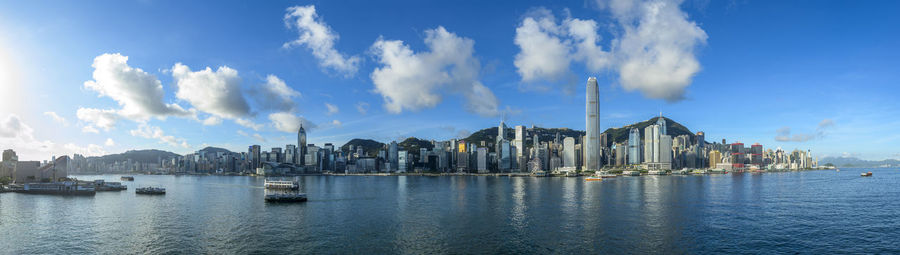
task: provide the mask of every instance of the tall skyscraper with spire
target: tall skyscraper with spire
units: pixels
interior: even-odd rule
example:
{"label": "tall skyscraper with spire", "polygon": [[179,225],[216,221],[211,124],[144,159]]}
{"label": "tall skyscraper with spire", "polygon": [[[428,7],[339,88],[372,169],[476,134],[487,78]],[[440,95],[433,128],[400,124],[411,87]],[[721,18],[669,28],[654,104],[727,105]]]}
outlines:
{"label": "tall skyscraper with spire", "polygon": [[584,153],[585,167],[584,171],[595,171],[600,169],[600,142],[599,111],[599,91],[597,81],[595,77],[590,77],[587,82],[586,87],[586,132],[584,144]]}
{"label": "tall skyscraper with spire", "polygon": [[299,155],[297,156],[299,165],[304,166],[305,164],[305,156],[307,153],[307,143],[306,134],[301,122],[298,132],[298,148],[297,150]]}

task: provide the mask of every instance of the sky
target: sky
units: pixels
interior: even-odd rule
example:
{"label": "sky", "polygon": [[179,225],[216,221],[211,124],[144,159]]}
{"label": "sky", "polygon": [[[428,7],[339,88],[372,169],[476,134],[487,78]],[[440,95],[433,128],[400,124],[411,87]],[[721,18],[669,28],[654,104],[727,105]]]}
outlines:
{"label": "sky", "polygon": [[504,120],[510,126],[564,127],[585,130],[585,84],[588,77],[597,77],[600,86],[601,128],[620,127],[662,114],[696,131],[704,131],[708,141],[759,143],[769,148],[810,150],[814,156],[850,156],[874,160],[900,157],[900,117],[900,49],[899,1],[727,1],[683,0],[507,1],[38,1],[0,1],[0,149],[14,149],[22,160],[42,160],[75,153],[93,156],[139,149],[160,149],[186,154],[211,145],[241,152],[254,143],[270,149],[296,143],[296,130],[302,122],[310,143],[340,145],[356,137],[386,142],[411,137],[441,140],[461,137]]}

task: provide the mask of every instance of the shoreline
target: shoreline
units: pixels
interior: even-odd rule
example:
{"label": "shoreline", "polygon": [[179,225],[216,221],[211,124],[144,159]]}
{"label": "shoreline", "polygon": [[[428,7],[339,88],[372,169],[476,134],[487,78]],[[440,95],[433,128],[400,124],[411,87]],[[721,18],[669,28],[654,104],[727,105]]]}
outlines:
{"label": "shoreline", "polygon": [[[581,177],[594,175],[592,173],[580,174],[573,176],[566,176],[564,173],[554,174],[549,173],[544,176],[536,176],[530,173],[432,173],[418,173],[414,172],[412,173],[322,173],[300,174],[269,175],[241,174],[235,174],[195,173],[189,174],[185,173],[173,174],[131,173],[80,173],[70,175],[72,176],[105,175],[160,175],[183,176],[237,176],[260,177],[286,177],[309,176],[426,176],[430,177],[451,176],[484,176],[507,177],[535,177],[539,178],[552,177]],[[802,169],[794,170],[788,169],[740,171],[731,171],[722,173],[714,172],[709,172],[709,169],[701,170],[707,172],[694,173],[696,172],[678,173],[676,171],[668,172],[662,175],[713,175],[740,174],[749,173],[754,174],[771,173],[794,172],[816,171],[831,170],[840,170],[840,168],[835,168],[831,169]],[[619,176],[627,176],[622,174],[622,168],[608,171]],[[639,171],[641,176],[648,176],[656,174],[650,174],[645,170],[624,170],[627,171]]]}

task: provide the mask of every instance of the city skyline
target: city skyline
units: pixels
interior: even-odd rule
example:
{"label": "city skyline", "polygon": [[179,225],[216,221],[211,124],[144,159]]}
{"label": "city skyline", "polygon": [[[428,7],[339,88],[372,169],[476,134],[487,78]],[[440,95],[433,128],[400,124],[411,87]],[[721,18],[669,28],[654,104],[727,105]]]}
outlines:
{"label": "city skyline", "polygon": [[[27,160],[49,159],[51,155],[94,155],[153,148],[187,154],[209,145],[242,152],[253,143],[269,149],[295,143],[298,125],[308,127],[309,144],[342,144],[356,137],[388,142],[405,137],[446,140],[492,126],[501,118],[510,126],[564,127],[584,131],[584,79],[596,75],[599,83],[600,131],[641,121],[660,113],[707,135],[707,141],[722,140],[765,144],[767,148],[810,148],[819,156],[855,156],[866,159],[898,158],[899,153],[889,145],[900,138],[891,129],[899,123],[890,117],[900,109],[891,96],[899,77],[891,70],[897,63],[896,52],[889,49],[898,42],[898,35],[877,34],[879,26],[896,27],[898,19],[889,15],[888,8],[846,3],[817,3],[816,7],[793,3],[746,3],[658,1],[661,18],[671,19],[687,34],[644,38],[627,31],[638,28],[655,29],[639,13],[655,5],[640,1],[635,8],[588,2],[522,2],[512,9],[488,3],[472,14],[474,20],[457,20],[450,18],[473,7],[474,1],[458,5],[437,3],[393,16],[386,14],[407,3],[357,4],[267,2],[245,10],[239,3],[225,3],[208,10],[199,2],[169,13],[174,2],[68,3],[48,7],[26,2],[0,3],[0,67],[7,71],[1,77],[0,142]],[[678,46],[670,51],[680,62],[674,66],[644,65],[639,76],[629,72],[629,63],[648,57],[627,45]],[[748,40],[784,36],[784,44]],[[109,19],[90,19],[83,15],[103,12]],[[488,15],[495,18],[484,24],[475,20]],[[551,46],[560,46],[562,55],[553,55]],[[372,24],[358,24],[356,19],[373,19]],[[769,20],[750,19],[764,14],[774,17]],[[179,22],[201,25],[180,28]],[[851,19],[852,25],[842,25],[842,18]],[[224,87],[239,93],[220,93]],[[446,80],[432,78],[450,73]],[[827,34],[837,28],[841,36]],[[235,20],[228,15],[247,15]]]}

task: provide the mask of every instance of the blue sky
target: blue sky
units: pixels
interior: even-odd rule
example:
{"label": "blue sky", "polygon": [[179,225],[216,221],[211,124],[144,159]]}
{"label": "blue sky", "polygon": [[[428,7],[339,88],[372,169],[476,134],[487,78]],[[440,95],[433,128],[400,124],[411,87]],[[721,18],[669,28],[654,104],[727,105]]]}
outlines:
{"label": "blue sky", "polygon": [[[243,151],[253,143],[273,148],[297,141],[290,129],[302,121],[311,127],[309,142],[342,144],[355,137],[387,141],[413,136],[429,139],[449,139],[495,125],[504,117],[508,124],[584,129],[584,83],[590,75],[599,77],[603,129],[644,120],[661,113],[697,131],[704,131],[710,141],[728,140],[789,149],[809,149],[819,156],[850,155],[868,159],[900,158],[898,124],[900,82],[899,19],[895,13],[900,3],[889,1],[618,1],[457,1],[442,3],[427,1],[224,1],[220,2],[144,1],[0,1],[0,147],[16,149],[22,159],[42,159],[75,152],[94,155],[153,147],[186,154],[208,145]],[[159,96],[135,97],[152,91],[156,80],[162,88]],[[326,31],[304,40],[301,35],[324,27]],[[94,68],[95,58],[112,64]],[[592,36],[594,43],[585,43],[584,36]],[[564,55],[549,54],[559,48]]]}

